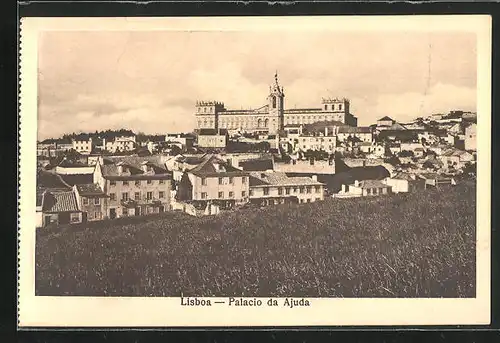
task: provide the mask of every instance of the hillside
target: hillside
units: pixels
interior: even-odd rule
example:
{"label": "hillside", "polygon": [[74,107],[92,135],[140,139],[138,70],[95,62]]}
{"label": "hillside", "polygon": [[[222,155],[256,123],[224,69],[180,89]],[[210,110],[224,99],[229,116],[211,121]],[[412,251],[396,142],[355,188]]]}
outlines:
{"label": "hillside", "polygon": [[216,217],[195,218],[179,213],[169,213],[147,218],[128,218],[78,227],[43,229],[38,232],[36,251],[36,295],[180,296],[234,296],[409,297],[475,297],[475,190],[473,186],[460,185],[450,190],[429,190],[425,192],[367,199],[329,200],[320,203],[287,205],[222,214]]}

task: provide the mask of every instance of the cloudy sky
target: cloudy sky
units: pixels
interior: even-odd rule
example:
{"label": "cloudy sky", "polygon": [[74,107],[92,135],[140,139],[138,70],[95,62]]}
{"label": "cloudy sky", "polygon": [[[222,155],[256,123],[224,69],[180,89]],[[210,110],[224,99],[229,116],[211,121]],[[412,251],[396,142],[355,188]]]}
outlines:
{"label": "cloudy sky", "polygon": [[163,31],[67,32],[54,31],[42,33],[39,40],[39,139],[59,136],[64,133],[124,128],[151,133],[190,131],[195,128],[194,104],[196,100],[216,100],[225,102],[227,108],[256,108],[265,104],[268,91],[276,70],[285,89],[285,107],[319,107],[321,97],[348,97],[351,101],[351,112],[358,117],[358,125],[369,125],[381,116],[388,115],[397,120],[403,121],[422,115],[456,109],[476,110],[476,36],[468,33],[380,32],[372,33],[292,32],[181,32]]}

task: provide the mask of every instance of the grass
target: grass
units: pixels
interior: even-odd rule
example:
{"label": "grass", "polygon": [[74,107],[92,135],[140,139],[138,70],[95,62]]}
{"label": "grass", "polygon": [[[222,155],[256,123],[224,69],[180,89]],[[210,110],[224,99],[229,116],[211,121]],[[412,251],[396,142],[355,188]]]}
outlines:
{"label": "grass", "polygon": [[181,213],[168,213],[145,218],[127,218],[72,227],[40,229],[37,234],[36,255],[36,295],[132,296],[192,296],[396,297],[475,297],[475,185],[458,185],[451,189],[427,191],[366,199],[330,199],[319,203],[282,205],[258,210],[246,210],[207,217],[191,217]]}

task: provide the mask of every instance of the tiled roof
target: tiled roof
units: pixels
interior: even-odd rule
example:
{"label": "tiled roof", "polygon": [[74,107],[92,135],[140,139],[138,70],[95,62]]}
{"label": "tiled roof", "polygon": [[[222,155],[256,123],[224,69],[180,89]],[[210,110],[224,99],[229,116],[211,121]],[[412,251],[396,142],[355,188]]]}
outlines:
{"label": "tiled roof", "polygon": [[[198,176],[248,176],[248,173],[237,168],[233,167],[226,162],[220,159],[213,155],[207,155],[204,160],[199,165],[188,171],[191,173]],[[220,169],[216,169],[216,165],[223,167]]]}
{"label": "tiled roof", "polygon": [[467,153],[468,152],[457,149],[450,149],[446,151],[441,155],[444,156],[456,156],[458,157],[462,155],[467,154]]}
{"label": "tiled roof", "polygon": [[[151,156],[109,156],[105,157],[103,166],[102,164],[102,173],[105,178],[118,180],[125,179],[123,180],[132,179],[166,179],[170,177],[170,174],[161,160],[161,156],[157,155]],[[146,174],[142,169],[143,162],[147,162],[148,166],[152,167],[154,171],[154,174]],[[120,175],[118,172],[118,163],[121,163],[126,170],[130,172],[130,175]],[[85,182],[90,183],[92,182]]]}
{"label": "tiled roof", "polygon": [[385,116],[377,120],[380,121],[387,121],[391,120],[389,121],[394,121],[393,119],[387,116]]}
{"label": "tiled roof", "polygon": [[49,192],[45,193],[43,200],[43,212],[52,212],[50,213],[59,212],[75,212],[79,211],[76,200],[75,194],[71,191],[67,192]]}
{"label": "tiled roof", "polygon": [[401,172],[400,172],[396,174],[391,178],[393,179],[404,180],[413,181],[416,179],[412,178],[412,174]]}
{"label": "tiled roof", "polygon": [[364,180],[359,182],[359,187],[364,188],[383,188],[390,187],[383,182],[379,180]]}
{"label": "tiled roof", "polygon": [[287,176],[285,172],[269,172],[265,173],[259,172],[251,172],[250,182],[250,186],[270,185],[275,186],[284,186],[307,185],[321,185],[321,182],[315,181],[311,178],[307,177],[291,177]]}
{"label": "tiled roof", "polygon": [[97,184],[91,183],[89,184],[80,184],[76,185],[77,190],[78,188],[78,193],[82,196],[106,196],[105,194]]}
{"label": "tiled roof", "polygon": [[371,133],[371,129],[368,127],[358,127],[346,126],[342,126],[338,128],[338,133]]}

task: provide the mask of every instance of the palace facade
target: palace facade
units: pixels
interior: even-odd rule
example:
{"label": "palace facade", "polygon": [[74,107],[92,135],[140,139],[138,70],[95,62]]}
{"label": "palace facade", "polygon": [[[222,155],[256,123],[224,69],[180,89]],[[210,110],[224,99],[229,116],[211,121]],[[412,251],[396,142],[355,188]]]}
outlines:
{"label": "palace facade", "polygon": [[293,125],[310,124],[315,122],[324,121],[335,121],[343,123],[350,126],[357,126],[357,118],[350,113],[350,103],[348,99],[326,98],[322,99],[319,107],[309,108],[303,108],[285,109],[284,102],[285,96],[283,87],[279,85],[276,73],[274,84],[269,87],[269,93],[266,104],[255,109],[239,110],[226,109],[223,102],[215,101],[196,101],[196,116],[198,129],[217,129],[238,130],[244,132],[253,132],[275,134],[283,130],[286,125]]}

